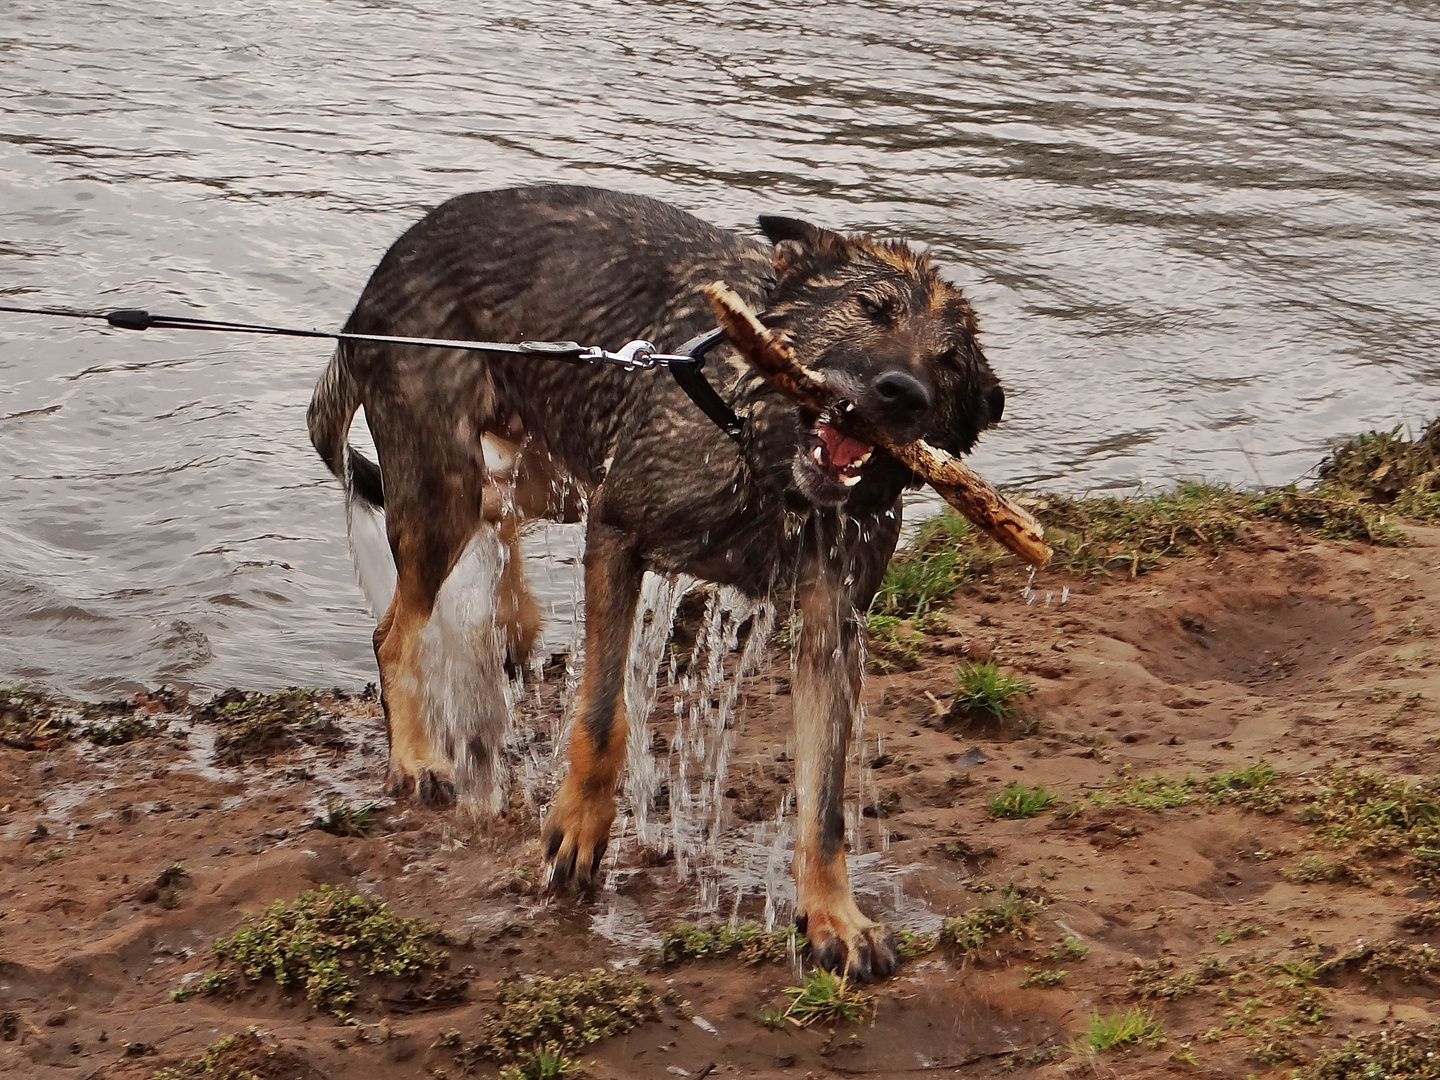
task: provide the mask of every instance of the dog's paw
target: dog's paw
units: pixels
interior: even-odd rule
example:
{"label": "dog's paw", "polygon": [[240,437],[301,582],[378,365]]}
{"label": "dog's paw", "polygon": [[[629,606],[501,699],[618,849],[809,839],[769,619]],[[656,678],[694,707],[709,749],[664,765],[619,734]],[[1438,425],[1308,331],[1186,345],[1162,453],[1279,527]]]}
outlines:
{"label": "dog's paw", "polygon": [[549,867],[545,889],[548,894],[562,894],[573,885],[582,894],[591,892],[595,886],[597,873],[608,844],[608,838],[616,813],[614,795],[587,794],[574,789],[567,780],[563,785],[543,825],[542,838]]}
{"label": "dog's paw", "polygon": [[849,917],[823,911],[796,914],[796,926],[809,939],[812,962],[826,970],[844,974],[847,978],[862,982],[885,978],[894,973],[898,960],[894,936],[885,925],[865,918],[856,908]]}
{"label": "dog's paw", "polygon": [[456,798],[456,789],[452,776],[435,768],[425,765],[410,767],[391,761],[384,790],[387,797],[411,799],[427,807],[442,808],[453,805]]}

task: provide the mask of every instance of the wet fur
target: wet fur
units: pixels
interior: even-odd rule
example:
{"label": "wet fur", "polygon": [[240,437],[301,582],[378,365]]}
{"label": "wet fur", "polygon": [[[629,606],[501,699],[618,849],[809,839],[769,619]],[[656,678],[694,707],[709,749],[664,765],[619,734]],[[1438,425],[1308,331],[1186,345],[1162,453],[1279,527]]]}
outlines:
{"label": "wet fur", "polygon": [[[799,913],[821,963],[863,978],[888,974],[896,962],[890,936],[856,909],[846,877],[843,824],[844,758],[860,691],[864,613],[899,537],[901,491],[916,478],[878,451],[850,489],[810,460],[814,418],[781,397],[725,348],[712,355],[707,374],[747,422],[739,446],[711,424],[663,371],[639,374],[501,355],[345,342],[320,381],[309,414],[312,441],[333,472],[347,480],[352,522],[369,523],[381,505],[396,577],[374,637],[391,744],[388,792],[441,804],[460,794],[497,809],[504,789],[501,652],[521,659],[535,633],[536,612],[520,571],[516,534],[525,517],[585,518],[586,658],[565,778],[544,823],[551,889],[591,887],[608,841],[626,744],[624,674],[643,573],[690,574],[758,596],[792,597],[796,616],[795,681],[799,836],[795,858]],[[962,296],[907,246],[830,232],[790,218],[761,218],[768,243],[715,227],[655,200],[588,188],[548,186],[464,194],[429,213],[386,253],[345,327],[351,332],[499,340],[572,340],[613,348],[638,337],[671,347],[713,325],[701,287],[722,279],[794,341],[800,361],[827,374],[861,410],[903,442],[921,435],[953,453],[964,452],[1003,409],[1003,395],[977,344],[975,316]],[[345,446],[350,419],[362,404],[378,451],[378,468]],[[461,584],[492,590],[493,602],[455,595]],[[473,626],[435,629],[457,619]]]}

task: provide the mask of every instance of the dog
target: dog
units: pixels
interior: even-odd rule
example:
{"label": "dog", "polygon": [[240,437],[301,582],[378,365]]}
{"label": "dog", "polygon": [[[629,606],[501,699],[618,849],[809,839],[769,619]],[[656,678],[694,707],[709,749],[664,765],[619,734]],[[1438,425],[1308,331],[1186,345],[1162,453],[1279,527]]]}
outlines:
{"label": "dog", "polygon": [[[902,491],[920,481],[894,459],[846,434],[842,413],[811,414],[777,392],[725,346],[710,353],[709,377],[744,423],[737,440],[709,421],[663,370],[630,373],[605,364],[578,366],[530,356],[343,340],[318,384],[307,415],[313,446],[348,491],[352,538],[382,521],[394,570],[368,571],[385,605],[373,637],[390,742],[386,793],[440,806],[467,792],[496,808],[503,783],[503,663],[525,657],[539,622],[518,558],[519,525],[530,517],[584,522],[584,666],[568,748],[568,770],[541,825],[551,893],[592,887],[609,840],[628,731],[623,678],[644,571],[690,575],[791,604],[797,769],[796,918],[818,964],[862,980],[887,976],[897,964],[893,937],[857,908],[846,872],[843,802],[845,764],[864,665],[864,617],[900,535]],[[671,348],[714,326],[702,287],[722,280],[793,342],[798,358],[899,444],[921,437],[952,454],[962,454],[1003,414],[1004,394],[977,341],[977,317],[959,289],[942,280],[928,258],[902,243],[838,233],[795,218],[761,215],[762,240],[720,228],[654,199],[587,187],[546,185],[462,194],[428,213],[384,254],[345,326],[347,333],[497,341],[570,340],[612,348],[637,338]],[[347,447],[349,425],[363,404],[379,463]],[[491,630],[458,638],[436,627],[466,619]]]}

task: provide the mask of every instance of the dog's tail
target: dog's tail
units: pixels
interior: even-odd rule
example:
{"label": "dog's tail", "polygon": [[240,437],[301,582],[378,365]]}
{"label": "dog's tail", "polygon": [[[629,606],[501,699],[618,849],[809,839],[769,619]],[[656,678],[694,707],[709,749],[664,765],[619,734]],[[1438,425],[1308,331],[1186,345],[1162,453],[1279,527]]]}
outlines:
{"label": "dog's tail", "polygon": [[348,445],[348,431],[361,402],[360,388],[350,372],[346,344],[341,344],[317,385],[306,417],[313,446],[332,472],[341,480],[345,488],[348,532],[352,556],[360,584],[377,619],[382,618],[396,587],[396,570],[386,534],[382,475],[378,465]]}
{"label": "dog's tail", "polygon": [[347,441],[351,420],[361,404],[360,388],[351,374],[347,344],[341,343],[317,384],[307,414],[307,421],[312,444],[331,472],[345,484],[348,496],[362,501],[375,509],[384,508],[383,478],[378,465],[349,447]]}

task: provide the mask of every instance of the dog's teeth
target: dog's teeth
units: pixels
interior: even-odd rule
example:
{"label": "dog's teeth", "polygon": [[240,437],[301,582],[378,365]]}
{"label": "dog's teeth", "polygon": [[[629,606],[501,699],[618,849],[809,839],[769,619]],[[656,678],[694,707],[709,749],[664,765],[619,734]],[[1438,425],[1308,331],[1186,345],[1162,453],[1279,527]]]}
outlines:
{"label": "dog's teeth", "polygon": [[812,447],[811,456],[813,461],[818,465],[824,465],[824,454],[821,446]]}
{"label": "dog's teeth", "polygon": [[864,465],[872,457],[873,450],[868,450],[858,458],[854,463],[856,467]]}
{"label": "dog's teeth", "polygon": [[857,484],[861,479],[861,475],[857,473],[852,474],[842,474],[840,477],[842,484],[848,488]]}

